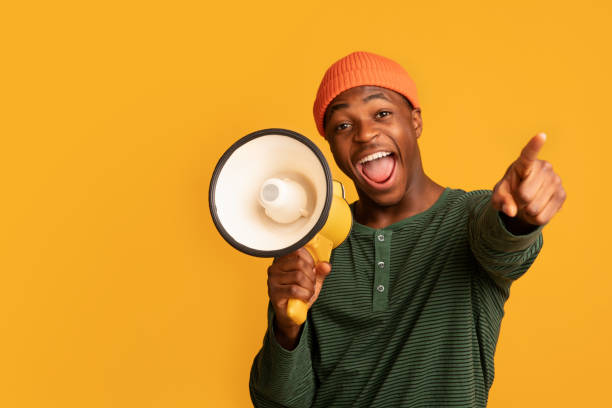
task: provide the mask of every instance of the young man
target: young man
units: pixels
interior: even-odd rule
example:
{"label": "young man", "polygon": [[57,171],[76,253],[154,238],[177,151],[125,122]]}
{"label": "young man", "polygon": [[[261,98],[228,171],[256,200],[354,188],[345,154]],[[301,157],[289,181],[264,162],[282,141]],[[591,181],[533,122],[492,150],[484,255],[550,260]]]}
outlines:
{"label": "young man", "polygon": [[[256,407],[431,407],[485,407],[494,375],[493,359],[505,303],[512,282],[526,272],[542,246],[541,229],[562,206],[566,194],[550,164],[536,157],[546,138],[540,133],[531,139],[494,189],[469,192],[442,187],[424,174],[417,141],[423,126],[414,82],[397,63],[373,54],[358,51],[343,58],[329,68],[321,83],[313,109],[318,130],[329,143],[336,163],[354,182],[360,199],[352,205],[354,224],[348,239],[333,251],[330,263],[316,264],[304,248],[275,260],[268,270],[269,327],[251,371],[250,386],[252,401]],[[307,321],[299,327],[286,316],[287,299],[300,298],[310,305]]]}

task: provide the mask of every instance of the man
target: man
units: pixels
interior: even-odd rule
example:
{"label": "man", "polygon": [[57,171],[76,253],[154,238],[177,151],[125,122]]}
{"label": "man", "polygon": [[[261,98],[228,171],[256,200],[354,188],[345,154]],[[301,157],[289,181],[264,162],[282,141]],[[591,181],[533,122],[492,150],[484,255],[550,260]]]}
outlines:
{"label": "man", "polygon": [[[441,187],[424,173],[417,141],[422,131],[421,113],[414,83],[397,62],[372,54],[358,51],[343,58],[329,68],[321,83],[314,106],[314,115],[318,130],[328,141],[336,163],[354,182],[360,199],[351,206],[355,221],[348,239],[333,251],[330,263],[315,264],[304,248],[275,260],[268,270],[269,327],[251,371],[250,387],[253,404],[259,407],[395,407],[451,407],[485,406],[494,375],[493,359],[505,303],[512,281],[523,275],[535,259],[542,245],[541,228],[559,211],[565,199],[564,189],[549,163],[536,158],[546,138],[540,133],[531,139],[492,191],[465,191]],[[310,306],[307,321],[299,327],[286,316],[287,299],[302,299]]]}

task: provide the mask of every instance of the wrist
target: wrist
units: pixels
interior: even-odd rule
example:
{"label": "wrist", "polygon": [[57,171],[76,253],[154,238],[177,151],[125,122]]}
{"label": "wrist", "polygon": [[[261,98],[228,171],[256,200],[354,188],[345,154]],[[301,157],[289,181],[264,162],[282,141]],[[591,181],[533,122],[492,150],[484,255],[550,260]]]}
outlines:
{"label": "wrist", "polygon": [[514,217],[510,217],[504,213],[500,211],[499,214],[501,220],[507,230],[514,235],[526,235],[534,231],[538,228],[538,225],[535,225],[521,219],[518,215]]}
{"label": "wrist", "polygon": [[276,341],[284,348],[288,350],[292,350],[296,347],[299,342],[301,332],[303,325],[287,324],[279,324],[278,320],[275,316],[273,324],[274,333]]}

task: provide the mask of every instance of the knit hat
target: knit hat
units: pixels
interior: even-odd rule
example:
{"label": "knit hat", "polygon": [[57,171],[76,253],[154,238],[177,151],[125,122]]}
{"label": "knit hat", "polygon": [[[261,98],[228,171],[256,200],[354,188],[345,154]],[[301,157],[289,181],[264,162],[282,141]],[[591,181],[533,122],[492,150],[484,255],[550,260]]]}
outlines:
{"label": "knit hat", "polygon": [[354,52],[337,61],[328,68],[320,84],[314,104],[313,112],[318,131],[321,135],[325,136],[323,124],[325,112],[328,106],[334,98],[344,91],[357,86],[370,85],[384,87],[399,93],[407,98],[415,108],[419,107],[416,85],[405,70],[397,63],[387,58],[367,52]]}

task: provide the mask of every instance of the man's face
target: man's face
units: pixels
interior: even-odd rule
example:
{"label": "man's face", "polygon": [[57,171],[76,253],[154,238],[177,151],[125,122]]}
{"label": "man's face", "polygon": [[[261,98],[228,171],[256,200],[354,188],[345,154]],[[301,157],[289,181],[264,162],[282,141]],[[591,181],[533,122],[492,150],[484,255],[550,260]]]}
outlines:
{"label": "man's face", "polygon": [[364,194],[379,205],[388,206],[396,204],[404,197],[409,188],[414,177],[421,169],[417,140],[421,133],[422,123],[419,109],[411,109],[403,96],[385,88],[370,86],[360,86],[346,91],[337,96],[330,104],[325,114],[325,134],[336,162],[343,172],[352,179],[360,195]]}

